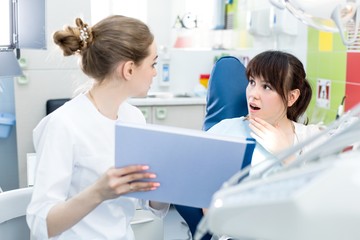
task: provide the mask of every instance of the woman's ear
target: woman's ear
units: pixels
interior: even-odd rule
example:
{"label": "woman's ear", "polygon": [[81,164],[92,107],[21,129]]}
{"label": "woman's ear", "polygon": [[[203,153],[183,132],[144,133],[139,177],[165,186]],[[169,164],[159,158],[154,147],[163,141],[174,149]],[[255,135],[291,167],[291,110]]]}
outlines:
{"label": "woman's ear", "polygon": [[[133,61],[126,61],[123,65],[123,67],[119,69],[121,71],[121,75],[123,76],[125,80],[130,80],[132,78],[135,64],[134,63]],[[120,65],[119,66],[120,68]]]}
{"label": "woman's ear", "polygon": [[290,107],[296,102],[300,95],[300,90],[298,89],[293,89],[295,90],[291,90],[288,95],[288,107]]}

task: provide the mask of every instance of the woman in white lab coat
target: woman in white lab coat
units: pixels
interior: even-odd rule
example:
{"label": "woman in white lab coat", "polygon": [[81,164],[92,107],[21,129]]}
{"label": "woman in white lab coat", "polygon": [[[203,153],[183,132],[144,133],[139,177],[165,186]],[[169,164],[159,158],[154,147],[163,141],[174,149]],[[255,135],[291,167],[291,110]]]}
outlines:
{"label": "woman in white lab coat", "polygon": [[[34,239],[109,239],[124,240],[135,239],[130,224],[137,204],[152,211],[159,216],[164,216],[168,209],[168,204],[136,200],[122,195],[136,191],[152,191],[159,187],[155,173],[148,172],[148,166],[137,165],[114,169],[115,143],[115,121],[145,124],[145,119],[140,110],[125,102],[129,97],[146,95],[156,71],[155,67],[157,54],[154,38],[146,25],[138,20],[122,16],[110,16],[91,27],[78,18],[75,26],[68,26],[53,35],[54,41],[62,50],[65,56],[77,55],[81,56],[81,68],[85,74],[95,81],[88,91],[77,96],[43,119],[34,130],[34,143],[38,160],[33,196],[27,211],[27,221]],[[144,179],[150,179],[150,181],[140,181]]]}

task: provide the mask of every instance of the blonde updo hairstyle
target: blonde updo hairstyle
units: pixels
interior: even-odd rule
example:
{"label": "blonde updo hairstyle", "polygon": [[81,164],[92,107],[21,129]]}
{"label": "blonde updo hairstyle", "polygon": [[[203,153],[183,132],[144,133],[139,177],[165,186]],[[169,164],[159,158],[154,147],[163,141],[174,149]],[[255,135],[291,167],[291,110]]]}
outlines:
{"label": "blonde updo hairstyle", "polygon": [[56,31],[53,36],[55,44],[59,45],[63,52],[64,56],[70,56],[76,54],[81,54],[81,67],[84,73],[97,81],[101,81],[113,75],[117,66],[120,62],[132,60],[135,64],[140,65],[143,60],[150,54],[149,47],[152,43],[154,39],[153,35],[150,31],[146,24],[136,19],[119,15],[114,15],[106,18],[96,24],[91,28],[79,18],[75,19],[76,27],[67,26],[62,30]]}

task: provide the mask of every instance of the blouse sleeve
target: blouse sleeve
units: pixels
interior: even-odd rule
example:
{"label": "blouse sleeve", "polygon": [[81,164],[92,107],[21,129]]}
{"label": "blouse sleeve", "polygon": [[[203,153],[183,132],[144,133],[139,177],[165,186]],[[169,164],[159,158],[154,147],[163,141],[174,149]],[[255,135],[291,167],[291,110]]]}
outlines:
{"label": "blouse sleeve", "polygon": [[232,121],[228,119],[225,119],[221,121],[214,125],[209,129],[206,131],[208,132],[216,134],[222,134],[231,135],[233,126]]}
{"label": "blouse sleeve", "polygon": [[49,211],[52,207],[58,203],[66,200],[71,180],[71,177],[73,169],[73,152],[71,131],[66,126],[64,119],[52,118],[49,115],[46,120],[43,120],[34,130],[34,141],[36,152],[37,161],[36,176],[32,198],[27,210],[27,222],[33,235],[40,239],[48,239],[46,219]]}
{"label": "blouse sleeve", "polygon": [[[321,126],[313,124],[305,125],[297,123],[293,123],[295,124],[295,144],[303,142],[308,140],[309,138],[318,134],[323,130]],[[315,148],[319,144],[324,141],[329,137],[326,135],[316,140],[310,144],[308,144],[297,154],[302,154],[306,152],[310,151]]]}

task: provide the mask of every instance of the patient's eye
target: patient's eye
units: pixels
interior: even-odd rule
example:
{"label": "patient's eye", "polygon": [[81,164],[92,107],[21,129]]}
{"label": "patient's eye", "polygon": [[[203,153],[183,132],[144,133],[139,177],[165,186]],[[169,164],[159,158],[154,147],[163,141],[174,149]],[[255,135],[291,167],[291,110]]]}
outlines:
{"label": "patient's eye", "polygon": [[255,86],[254,85],[256,84],[254,79],[249,79],[249,85]]}
{"label": "patient's eye", "polygon": [[272,88],[270,84],[264,84],[263,87],[265,90],[272,90]]}

